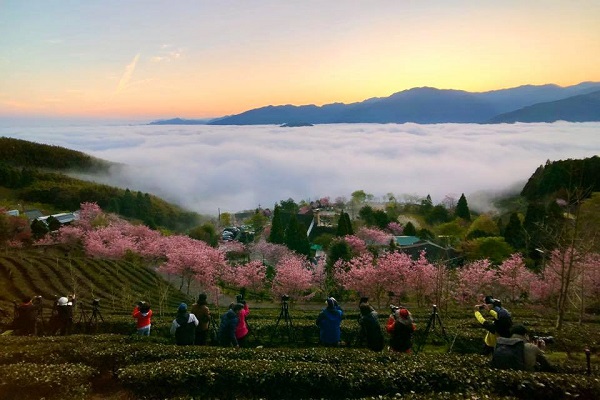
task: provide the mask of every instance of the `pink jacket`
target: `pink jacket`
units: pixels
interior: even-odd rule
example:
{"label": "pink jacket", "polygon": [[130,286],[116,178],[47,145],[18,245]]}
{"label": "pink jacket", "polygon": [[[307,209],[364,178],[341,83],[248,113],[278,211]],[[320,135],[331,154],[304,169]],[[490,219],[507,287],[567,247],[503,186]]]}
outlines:
{"label": "pink jacket", "polygon": [[247,335],[249,331],[246,322],[246,317],[249,313],[249,308],[247,304],[245,304],[243,309],[240,311],[239,316],[239,321],[237,326],[235,330],[235,335],[237,339],[241,339]]}

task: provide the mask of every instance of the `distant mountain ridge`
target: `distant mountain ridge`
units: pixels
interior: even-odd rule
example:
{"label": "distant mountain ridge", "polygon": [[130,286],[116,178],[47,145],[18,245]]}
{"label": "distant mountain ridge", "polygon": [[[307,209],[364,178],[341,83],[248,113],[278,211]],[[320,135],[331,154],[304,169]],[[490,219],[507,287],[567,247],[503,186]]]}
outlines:
{"label": "distant mountain ridge", "polygon": [[[151,124],[188,124],[231,125],[288,124],[371,123],[405,123],[410,122],[424,124],[447,123],[476,123],[525,122],[550,122],[558,120],[577,121],[600,121],[600,108],[596,104],[596,96],[591,94],[600,90],[600,82],[584,82],[573,86],[563,87],[552,84],[535,86],[529,85],[485,92],[475,92],[427,87],[414,88],[395,93],[390,96],[381,98],[373,98],[351,104],[335,103],[320,106],[312,105],[287,105],[275,106],[271,105],[250,110],[234,115],[226,116],[210,120],[186,120],[178,118],[170,120],[152,122]],[[544,103],[559,102],[551,106],[540,106]]]}

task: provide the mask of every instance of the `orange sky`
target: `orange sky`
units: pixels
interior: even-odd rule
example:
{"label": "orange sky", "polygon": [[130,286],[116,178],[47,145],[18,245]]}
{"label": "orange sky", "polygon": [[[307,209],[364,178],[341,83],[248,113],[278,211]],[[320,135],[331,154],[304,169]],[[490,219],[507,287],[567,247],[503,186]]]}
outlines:
{"label": "orange sky", "polygon": [[216,2],[212,1],[60,2],[8,0],[0,3],[0,116],[23,116],[157,118],[178,116],[188,118],[217,117],[271,104],[319,104],[360,101],[372,97],[382,97],[417,86],[483,91],[532,84],[554,83],[563,86],[589,81],[600,81],[600,1],[505,1],[501,2],[443,1],[324,1],[282,2],[277,0]]}

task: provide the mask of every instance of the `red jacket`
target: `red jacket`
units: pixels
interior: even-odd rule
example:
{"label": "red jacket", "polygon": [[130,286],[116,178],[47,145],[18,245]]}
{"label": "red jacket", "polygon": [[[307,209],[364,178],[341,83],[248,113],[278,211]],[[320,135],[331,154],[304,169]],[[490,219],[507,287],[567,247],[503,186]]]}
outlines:
{"label": "red jacket", "polygon": [[143,313],[140,311],[138,306],[136,306],[133,311],[132,315],[137,321],[137,329],[140,329],[151,325],[151,320],[152,312],[151,308],[147,313]]}

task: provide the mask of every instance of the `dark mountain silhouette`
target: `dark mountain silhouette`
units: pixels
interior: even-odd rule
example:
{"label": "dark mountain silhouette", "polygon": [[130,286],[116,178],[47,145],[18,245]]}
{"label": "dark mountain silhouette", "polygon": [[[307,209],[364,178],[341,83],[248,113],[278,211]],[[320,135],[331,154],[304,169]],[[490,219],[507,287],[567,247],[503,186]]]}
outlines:
{"label": "dark mountain silhouette", "polygon": [[600,90],[588,94],[580,95],[557,101],[540,103],[511,112],[499,115],[491,119],[489,123],[539,122],[553,122],[561,120],[572,122],[600,121]]}
{"label": "dark mountain silhouette", "polygon": [[334,103],[321,106],[311,105],[287,105],[275,106],[271,105],[208,121],[204,120],[187,120],[178,118],[171,120],[154,122],[151,124],[196,124],[231,125],[286,124],[290,125],[303,124],[354,123],[400,123],[411,122],[424,124],[439,123],[488,123],[498,116],[540,103],[552,102],[590,93],[600,90],[600,82],[584,82],[577,85],[562,87],[552,84],[535,86],[528,85],[507,89],[476,93],[457,90],[439,89],[428,87],[415,88],[395,93],[389,97],[373,98],[350,104]]}

